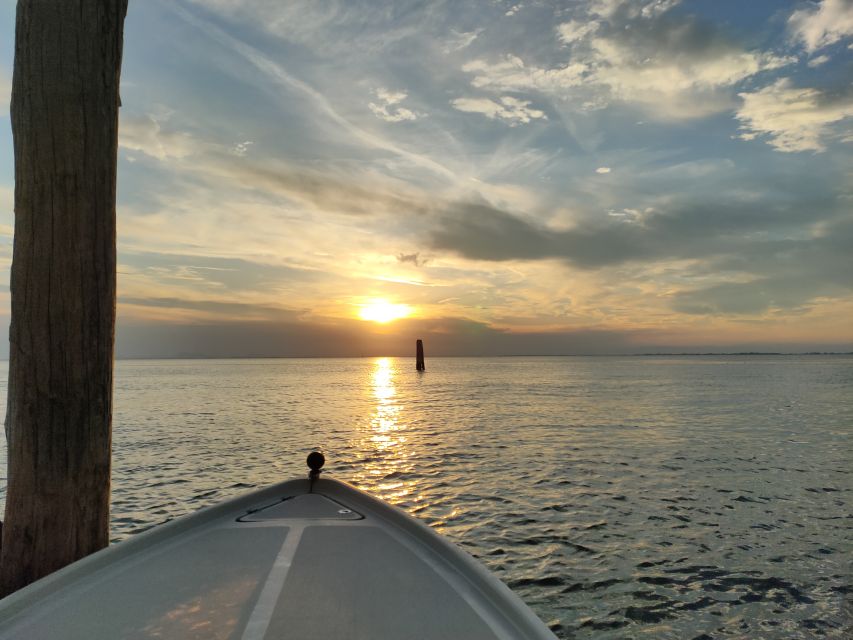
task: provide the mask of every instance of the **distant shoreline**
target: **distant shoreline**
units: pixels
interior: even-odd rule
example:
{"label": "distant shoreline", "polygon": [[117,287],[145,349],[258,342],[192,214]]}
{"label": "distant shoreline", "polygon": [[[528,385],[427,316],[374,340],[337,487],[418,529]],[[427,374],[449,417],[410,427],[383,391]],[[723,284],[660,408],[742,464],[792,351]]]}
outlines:
{"label": "distant shoreline", "polygon": [[[646,353],[596,354],[573,353],[563,354],[506,354],[484,355],[435,355],[431,358],[523,358],[546,357],[601,357],[605,358],[624,357],[693,357],[700,356],[704,357],[723,356],[853,356],[853,352],[680,352],[676,353],[656,352]],[[259,356],[254,355],[236,356],[192,356],[188,355],[157,357],[122,357],[115,360],[230,360],[253,359],[275,360],[284,359],[354,359],[387,357],[392,358],[409,358],[414,359],[414,354],[398,355],[381,354],[383,355],[336,356]]]}
{"label": "distant shoreline", "polygon": [[[576,358],[637,358],[660,357],[756,357],[777,356],[781,357],[800,356],[853,356],[853,352],[823,352],[812,351],[808,352],[661,352],[606,354],[582,353],[556,354],[504,354],[482,355],[432,355],[432,359],[447,358]],[[336,355],[309,356],[305,355],[281,356],[238,355],[234,356],[184,355],[166,356],[145,356],[117,357],[114,361],[179,360],[303,360],[385,358],[402,358],[414,360],[414,355],[404,355],[384,354],[382,355],[360,355],[356,356]],[[0,358],[0,362],[8,363],[8,358]]]}

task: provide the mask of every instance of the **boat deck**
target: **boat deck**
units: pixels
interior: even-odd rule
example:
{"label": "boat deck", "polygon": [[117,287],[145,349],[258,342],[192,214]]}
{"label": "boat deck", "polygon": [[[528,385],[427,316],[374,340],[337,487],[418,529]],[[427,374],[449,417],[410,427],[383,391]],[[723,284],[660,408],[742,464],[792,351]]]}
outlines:
{"label": "boat deck", "polygon": [[54,639],[177,638],[261,640],[282,638],[435,639],[554,638],[547,628],[502,584],[473,559],[407,515],[341,482],[322,479],[290,481],[206,510],[152,530],[71,565],[0,602],[0,638]]}

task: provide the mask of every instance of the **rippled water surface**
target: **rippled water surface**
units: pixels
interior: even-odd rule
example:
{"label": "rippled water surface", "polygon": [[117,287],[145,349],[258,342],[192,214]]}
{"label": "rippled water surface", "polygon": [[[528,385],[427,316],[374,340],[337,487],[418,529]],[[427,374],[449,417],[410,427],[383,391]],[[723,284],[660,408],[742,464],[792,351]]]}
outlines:
{"label": "rippled water surface", "polygon": [[770,357],[694,357],[429,359],[426,374],[415,373],[413,360],[388,358],[330,360],[126,361],[117,363],[114,419],[113,538],[117,540],[254,487],[304,474],[304,455],[315,446],[326,451],[328,473],[401,506],[476,556],[515,590],[562,638],[784,638],[845,637],[851,630],[851,433],[853,429],[853,358],[838,356]]}

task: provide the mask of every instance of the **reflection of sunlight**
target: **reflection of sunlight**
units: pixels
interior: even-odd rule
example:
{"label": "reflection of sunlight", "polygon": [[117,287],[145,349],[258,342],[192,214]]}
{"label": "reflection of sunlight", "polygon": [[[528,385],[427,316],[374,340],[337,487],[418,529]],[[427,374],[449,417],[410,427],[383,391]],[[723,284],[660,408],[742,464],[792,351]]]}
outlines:
{"label": "reflection of sunlight", "polygon": [[395,395],[395,389],[393,379],[393,371],[391,362],[389,358],[378,358],[375,363],[376,367],[372,375],[372,380],[374,397],[381,402],[387,401]]}
{"label": "reflection of sunlight", "polygon": [[399,501],[410,493],[412,483],[401,479],[400,475],[409,470],[408,459],[410,455],[407,443],[406,426],[403,420],[403,407],[398,401],[395,380],[398,370],[394,360],[390,358],[377,358],[373,363],[373,369],[370,374],[369,389],[374,405],[373,411],[369,418],[369,434],[366,433],[367,447],[375,453],[363,468],[364,474],[361,480],[366,484],[366,488],[376,490],[382,498],[394,502]]}
{"label": "reflection of sunlight", "polygon": [[374,432],[373,441],[379,444],[382,449],[398,444],[406,438],[394,438],[388,433],[400,430],[397,421],[401,408],[394,400],[396,393],[393,377],[395,371],[390,358],[380,358],[376,360],[372,378],[373,395],[377,402],[376,408],[370,423]]}
{"label": "reflection of sunlight", "polygon": [[258,587],[258,579],[246,577],[224,582],[218,585],[204,585],[198,594],[188,593],[188,599],[174,604],[173,608],[153,619],[142,631],[142,637],[151,638],[177,637],[191,639],[222,639],[231,638],[242,616],[242,608]]}

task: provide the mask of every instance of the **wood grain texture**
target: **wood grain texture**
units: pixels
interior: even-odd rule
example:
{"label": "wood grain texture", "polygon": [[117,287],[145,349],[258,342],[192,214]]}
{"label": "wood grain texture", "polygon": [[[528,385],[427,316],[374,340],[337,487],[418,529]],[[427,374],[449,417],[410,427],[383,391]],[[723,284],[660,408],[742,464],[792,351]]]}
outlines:
{"label": "wood grain texture", "polygon": [[9,387],[6,426],[9,453],[7,501],[0,554],[0,590],[4,595],[108,544],[112,393],[116,274],[115,215],[119,83],[126,0],[19,0],[17,7],[15,56],[11,110],[15,160],[15,223],[11,289],[12,319],[10,331]]}

